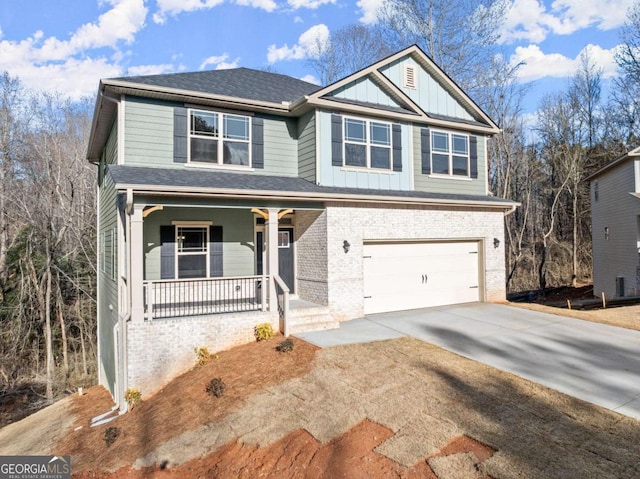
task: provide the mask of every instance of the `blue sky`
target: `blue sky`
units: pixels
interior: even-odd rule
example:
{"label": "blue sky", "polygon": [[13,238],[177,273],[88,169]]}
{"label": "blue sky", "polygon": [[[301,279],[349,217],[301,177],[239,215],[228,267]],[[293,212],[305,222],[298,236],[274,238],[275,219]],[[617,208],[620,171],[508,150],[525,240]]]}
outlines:
{"label": "blue sky", "polygon": [[[374,23],[379,5],[385,0],[30,0],[0,0],[0,69],[20,78],[28,89],[58,91],[73,98],[96,94],[99,78],[238,67],[262,68],[268,66],[279,72],[316,82],[306,60],[317,40],[324,41],[331,31],[352,22]],[[511,63],[526,62],[520,73],[522,82],[533,82],[526,110],[532,111],[542,94],[564,86],[576,70],[580,53],[587,47],[607,78],[615,73],[614,53],[619,41],[619,29],[633,0],[507,0],[510,8],[505,26],[501,34],[502,49]]]}

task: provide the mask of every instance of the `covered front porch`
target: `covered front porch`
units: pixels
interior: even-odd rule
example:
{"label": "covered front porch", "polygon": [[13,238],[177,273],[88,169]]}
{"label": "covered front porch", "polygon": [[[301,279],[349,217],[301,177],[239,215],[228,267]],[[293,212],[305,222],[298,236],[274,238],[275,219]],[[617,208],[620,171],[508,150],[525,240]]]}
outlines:
{"label": "covered front porch", "polygon": [[131,268],[129,275],[122,275],[120,288],[131,293],[131,321],[151,321],[241,313],[265,313],[265,321],[277,312],[280,324],[275,326],[285,335],[289,334],[290,316],[300,317],[303,309],[311,310],[327,306],[326,298],[306,294],[305,281],[297,282],[298,258],[310,241],[304,225],[323,212],[315,205],[283,204],[241,204],[227,201],[208,202],[201,200],[138,198],[130,208],[127,240]]}

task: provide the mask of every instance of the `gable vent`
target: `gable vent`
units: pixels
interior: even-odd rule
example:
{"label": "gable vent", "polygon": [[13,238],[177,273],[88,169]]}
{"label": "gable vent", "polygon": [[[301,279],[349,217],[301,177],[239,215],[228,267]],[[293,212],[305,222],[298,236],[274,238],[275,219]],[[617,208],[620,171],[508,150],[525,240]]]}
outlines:
{"label": "gable vent", "polygon": [[416,76],[415,67],[407,65],[404,70],[404,85],[406,88],[415,89],[416,87]]}

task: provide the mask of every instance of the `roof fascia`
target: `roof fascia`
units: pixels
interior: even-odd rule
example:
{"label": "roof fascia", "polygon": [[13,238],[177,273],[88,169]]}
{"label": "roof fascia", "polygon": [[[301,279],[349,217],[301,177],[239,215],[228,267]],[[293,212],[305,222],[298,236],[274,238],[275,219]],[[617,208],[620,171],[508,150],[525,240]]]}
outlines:
{"label": "roof fascia", "polygon": [[500,130],[499,126],[470,98],[449,76],[423,51],[418,47],[414,45],[415,49],[412,53],[418,61],[427,71],[435,73],[438,77],[442,79],[445,84],[445,86],[449,88],[454,97],[466,104],[466,106],[479,116],[498,133]]}
{"label": "roof fascia", "polygon": [[495,201],[442,199],[410,197],[400,197],[360,194],[346,194],[314,192],[297,192],[262,190],[249,190],[214,188],[204,188],[195,193],[192,187],[159,186],[128,184],[119,184],[115,187],[122,192],[132,188],[135,194],[154,196],[214,197],[219,198],[251,198],[261,200],[293,200],[320,201],[353,202],[395,204],[405,204],[440,206],[449,206],[483,208],[502,210],[511,210],[521,204],[516,202],[508,201],[496,203]]}
{"label": "roof fascia", "polygon": [[606,172],[624,163],[629,160],[636,159],[635,157],[640,156],[640,147],[639,147],[616,159],[585,178],[585,181],[590,181],[595,178],[600,176]]}
{"label": "roof fascia", "polygon": [[472,125],[465,123],[432,118],[420,111],[418,114],[406,114],[385,110],[333,101],[321,98],[316,100],[309,100],[306,105],[328,110],[338,110],[342,113],[350,113],[365,116],[372,116],[384,119],[392,119],[402,121],[411,122],[417,124],[423,123],[425,125],[468,132],[473,132],[486,135],[492,135],[500,131],[489,127],[485,127],[478,125]]}
{"label": "roof fascia", "polygon": [[101,79],[99,83],[98,93],[96,99],[86,154],[86,158],[89,162],[98,163],[100,153],[95,151],[100,145],[104,146],[106,139],[105,135],[100,135],[97,130],[99,123],[106,122],[111,125],[117,113],[117,108],[113,108],[110,112],[106,110],[105,103],[118,103],[120,98],[111,96],[106,93],[103,81]]}
{"label": "roof fascia", "polygon": [[470,110],[485,121],[489,127],[488,129],[493,133],[497,133],[501,130],[498,125],[463,91],[448,75],[429,58],[427,54],[416,45],[412,45],[338,81],[319,90],[309,95],[308,96],[308,101],[312,101],[328,94],[337,89],[366,76],[372,73],[377,79],[384,78],[386,85],[394,90],[400,98],[404,98],[413,108],[417,109],[416,114],[424,113],[399,87],[387,79],[384,75],[379,72],[379,69],[406,56],[412,56],[430,73],[434,75],[441,80],[450,91],[454,97],[461,101]]}
{"label": "roof fascia", "polygon": [[288,114],[290,110],[290,102],[286,102],[278,103],[247,99],[222,95],[209,94],[195,91],[149,85],[118,80],[104,80],[104,87],[121,94],[130,94],[136,96],[149,96],[153,98],[162,98],[173,101],[190,101],[196,103],[203,101],[213,102],[213,104],[236,105],[254,110],[274,112],[282,114]]}
{"label": "roof fascia", "polygon": [[307,96],[311,99],[319,98],[328,94],[354,81],[364,77],[384,66],[396,60],[405,56],[417,47],[414,45],[409,47],[379,61],[327,86],[316,91]]}

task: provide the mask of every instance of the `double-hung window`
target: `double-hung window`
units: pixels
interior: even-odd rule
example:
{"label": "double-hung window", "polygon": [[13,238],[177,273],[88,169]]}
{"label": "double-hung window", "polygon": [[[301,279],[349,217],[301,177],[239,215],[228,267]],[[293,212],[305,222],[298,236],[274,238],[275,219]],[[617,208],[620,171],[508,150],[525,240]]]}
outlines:
{"label": "double-hung window", "polygon": [[232,165],[251,166],[251,154],[250,142],[251,120],[248,116],[201,110],[190,110],[189,117],[189,161],[192,162],[222,165]]}
{"label": "double-hung window", "polygon": [[469,177],[470,168],[469,139],[468,135],[452,133],[440,131],[431,131],[431,173],[436,174]]}
{"label": "double-hung window", "polygon": [[178,278],[200,278],[207,277],[207,271],[208,247],[209,241],[208,236],[209,232],[209,228],[205,226],[176,226],[177,262],[177,268]]}
{"label": "double-hung window", "polygon": [[352,118],[344,118],[344,162],[345,166],[349,166],[390,170],[392,166],[391,157],[391,125],[388,123]]}

